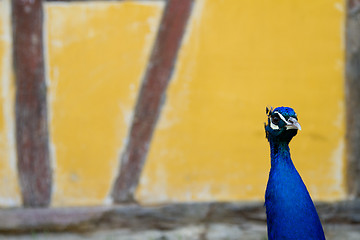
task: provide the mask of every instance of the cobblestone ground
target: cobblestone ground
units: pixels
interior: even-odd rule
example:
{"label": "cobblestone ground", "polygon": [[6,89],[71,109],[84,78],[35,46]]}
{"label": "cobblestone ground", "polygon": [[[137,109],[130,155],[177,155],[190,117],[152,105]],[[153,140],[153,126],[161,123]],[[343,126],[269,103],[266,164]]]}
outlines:
{"label": "cobblestone ground", "polygon": [[[202,225],[185,227],[169,231],[149,230],[137,231],[120,229],[122,230],[114,230],[98,231],[84,234],[66,233],[36,233],[24,235],[0,235],[0,239],[13,240],[66,240],[113,240],[117,239],[124,240],[266,240],[266,226],[262,225],[256,225],[240,226],[225,224],[212,224],[207,226]],[[360,225],[327,225],[325,228],[327,240],[360,240]]]}

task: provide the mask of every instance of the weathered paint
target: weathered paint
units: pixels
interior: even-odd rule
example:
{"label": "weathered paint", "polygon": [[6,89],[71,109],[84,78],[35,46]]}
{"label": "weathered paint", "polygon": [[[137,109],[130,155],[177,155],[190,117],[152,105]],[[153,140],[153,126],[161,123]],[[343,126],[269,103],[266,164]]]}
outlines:
{"label": "weathered paint", "polygon": [[125,143],[141,78],[148,60],[160,19],[164,4],[163,2],[142,3],[142,2],[126,1],[122,2],[58,3],[46,3],[46,28],[49,86],[51,139],[54,162],[55,186],[53,194],[53,205],[75,205],[102,204],[109,201],[108,196],[118,168],[119,157]]}
{"label": "weathered paint", "polygon": [[344,138],[344,50],[343,41],[344,1],[324,0],[303,2],[299,0],[274,2],[269,0],[260,2],[235,0],[231,1],[199,0],[196,4],[194,14],[191,18],[187,36],[180,52],[175,74],[168,88],[167,97],[160,119],[151,144],[149,154],[137,193],[137,199],[143,203],[155,203],[171,201],[258,200],[263,199],[269,168],[269,147],[265,137],[263,123],[266,119],[265,110],[266,105],[279,106],[291,106],[297,111],[302,129],[292,142],[291,148],[294,161],[315,200],[335,200],[345,197],[343,144]]}
{"label": "weathered paint", "polygon": [[0,2],[0,95],[1,93],[0,102],[0,206],[20,206],[20,191],[17,177],[15,144],[14,125],[15,121],[14,116],[14,84],[12,74],[12,55],[11,30],[10,1],[6,0]]}

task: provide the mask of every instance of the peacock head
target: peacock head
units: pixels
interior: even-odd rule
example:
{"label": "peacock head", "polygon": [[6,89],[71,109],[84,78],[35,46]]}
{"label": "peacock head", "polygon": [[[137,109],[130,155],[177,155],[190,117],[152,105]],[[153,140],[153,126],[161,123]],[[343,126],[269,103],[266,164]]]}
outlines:
{"label": "peacock head", "polygon": [[293,109],[289,107],[278,107],[274,109],[272,108],[266,108],[266,113],[268,117],[268,122],[265,126],[266,138],[270,141],[285,142],[289,143],[294,136],[296,135],[298,130],[301,130],[301,126],[298,122],[297,115]]}

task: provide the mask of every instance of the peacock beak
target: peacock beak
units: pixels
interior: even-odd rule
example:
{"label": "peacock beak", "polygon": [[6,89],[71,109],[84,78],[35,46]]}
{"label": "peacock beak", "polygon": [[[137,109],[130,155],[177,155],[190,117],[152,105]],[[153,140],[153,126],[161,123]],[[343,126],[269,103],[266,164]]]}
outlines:
{"label": "peacock beak", "polygon": [[301,127],[297,120],[298,119],[296,119],[292,117],[290,117],[286,122],[286,127],[287,131],[289,129],[296,129],[301,130]]}

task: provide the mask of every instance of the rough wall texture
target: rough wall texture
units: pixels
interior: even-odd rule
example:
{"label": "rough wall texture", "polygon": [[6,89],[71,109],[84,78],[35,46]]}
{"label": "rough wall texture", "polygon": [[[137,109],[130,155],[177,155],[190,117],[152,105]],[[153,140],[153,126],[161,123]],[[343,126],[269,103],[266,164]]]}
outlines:
{"label": "rough wall texture", "polygon": [[[0,240],[26,240],[30,238],[40,240],[97,240],[102,239],[113,240],[117,239],[122,240],[240,240],[267,240],[266,226],[262,224],[249,224],[244,226],[240,226],[231,224],[218,224],[187,226],[178,229],[170,230],[158,230],[154,229],[146,230],[139,230],[135,231],[127,229],[102,231],[84,234],[68,233],[34,233],[31,235],[0,235]],[[328,225],[325,226],[326,238],[328,240],[358,240],[360,237],[360,233],[358,230],[358,226],[339,225]]]}
{"label": "rough wall texture", "polygon": [[[12,210],[0,210],[0,231],[10,239],[21,239],[21,237],[27,237],[26,232],[33,232],[38,239],[81,239],[85,237],[89,239],[104,239],[108,237],[116,239],[192,239],[218,239],[266,239],[266,229],[265,210],[262,203],[197,203],[193,204],[176,204],[152,207],[145,207],[134,205],[115,206],[98,208],[75,208]],[[318,202],[317,207],[326,231],[327,239],[358,239],[360,232],[360,205],[358,201],[351,201],[331,204]],[[72,234],[55,234],[50,232],[64,232],[64,230]],[[26,234],[23,236],[13,237],[12,234]],[[84,237],[81,233],[86,234]]]}

